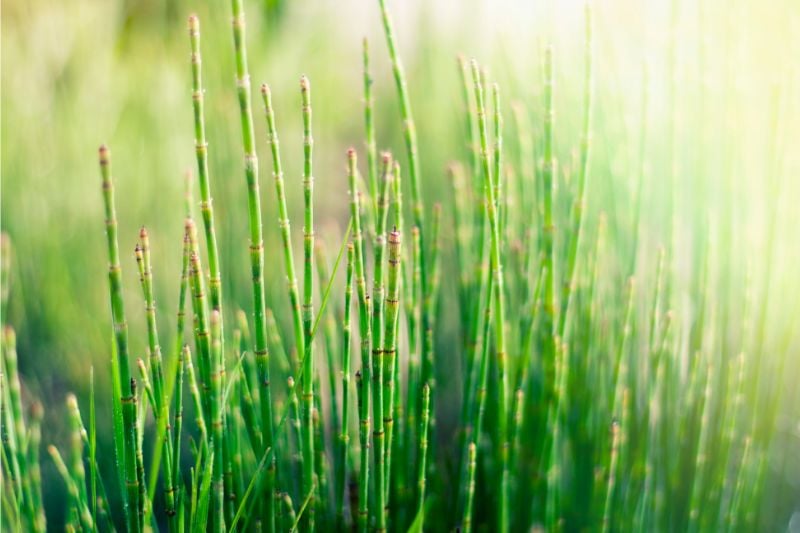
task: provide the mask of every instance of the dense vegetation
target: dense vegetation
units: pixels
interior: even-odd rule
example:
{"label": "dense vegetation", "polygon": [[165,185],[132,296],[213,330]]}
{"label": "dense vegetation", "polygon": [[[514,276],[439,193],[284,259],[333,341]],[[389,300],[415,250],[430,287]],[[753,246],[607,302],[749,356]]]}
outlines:
{"label": "dense vegetation", "polygon": [[[673,3],[667,47],[667,96],[660,95],[647,62],[636,76],[638,97],[630,135],[623,134],[597,78],[605,64],[599,52],[597,14],[587,5],[573,40],[570,77],[558,77],[559,48],[541,43],[524,84],[463,56],[451,61],[446,92],[429,80],[430,99],[410,91],[390,8],[383,0],[374,14],[384,42],[363,39],[360,79],[344,92],[318,89],[313,76],[252,86],[249,61],[261,51],[247,35],[243,0],[229,1],[233,48],[220,51],[221,37],[201,40],[200,17],[188,16],[187,98],[177,104],[192,110],[195,164],[183,183],[113,164],[109,146],[99,148],[99,176],[91,186],[104,209],[92,222],[105,230],[105,257],[96,249],[81,261],[108,266],[107,280],[80,278],[107,299],[79,315],[101,333],[99,342],[75,326],[60,333],[102,353],[92,360],[71,359],[67,371],[83,377],[83,390],[61,403],[18,366],[15,331],[26,272],[14,252],[25,233],[12,222],[2,248],[2,522],[12,530],[43,531],[48,525],[75,530],[366,530],[605,531],[744,531],[786,528],[798,511],[797,343],[793,281],[785,281],[799,249],[787,230],[797,218],[780,200],[798,190],[784,179],[797,164],[788,151],[794,77],[758,103],[767,132],[757,149],[724,125],[710,102],[716,86],[704,77],[693,117],[679,115],[677,63],[677,2]],[[182,235],[159,235],[150,227],[136,231],[134,253],[119,244],[134,239],[123,183],[145,183],[147,211],[184,218]],[[347,99],[363,105],[355,115],[321,114],[339,122],[350,147],[319,157],[319,92],[329,107]],[[43,305],[69,322],[72,280],[48,293]],[[239,106],[222,114],[207,103],[207,78]],[[256,26],[265,33],[292,21],[278,2]],[[45,433],[46,454],[41,453],[44,412],[63,418],[63,438]],[[158,31],[176,34],[181,3],[175,2]],[[63,486],[62,497],[49,496],[42,479]],[[134,143],[114,142],[114,154],[135,152]],[[560,91],[573,95],[561,121]],[[457,114],[435,109],[447,101],[457,101]],[[35,350],[34,334],[28,334],[19,351]],[[283,145],[285,127],[303,141]],[[43,284],[57,270],[42,265]],[[372,83],[377,71],[392,83]]]}

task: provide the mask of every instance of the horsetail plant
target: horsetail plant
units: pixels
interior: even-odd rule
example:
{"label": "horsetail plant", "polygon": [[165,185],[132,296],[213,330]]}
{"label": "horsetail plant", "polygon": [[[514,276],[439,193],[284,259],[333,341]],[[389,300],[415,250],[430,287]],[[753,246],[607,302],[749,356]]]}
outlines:
{"label": "horsetail plant", "polygon": [[303,349],[305,336],[298,288],[293,256],[291,250],[291,233],[285,194],[285,187],[281,162],[279,137],[277,132],[275,116],[273,108],[270,87],[266,84],[262,84],[261,91],[264,103],[267,126],[267,133],[273,164],[273,176],[275,183],[279,217],[278,222],[280,228],[284,251],[284,265],[286,272],[289,298],[291,304],[296,346],[295,348],[299,354],[304,353]]}
{"label": "horsetail plant", "polygon": [[[354,148],[347,151],[348,225],[331,270],[315,228],[336,205],[315,212],[310,83],[300,79],[303,156],[293,158],[298,179],[285,181],[270,87],[261,86],[276,202],[275,256],[264,251],[272,236],[263,226],[242,0],[231,0],[235,72],[246,191],[251,311],[228,313],[234,328],[224,328],[225,308],[244,296],[233,284],[238,255],[224,256],[214,223],[225,222],[225,235],[236,235],[237,206],[214,209],[209,157],[201,63],[199,19],[189,16],[194,150],[199,202],[204,242],[199,243],[187,187],[183,241],[172,248],[180,270],[176,322],[167,329],[157,313],[159,254],[153,254],[157,224],[139,232],[135,255],[144,305],[130,322],[143,325],[140,339],[129,333],[123,298],[122,264],[135,258],[120,256],[109,150],[100,148],[112,328],[110,406],[117,488],[104,485],[103,425],[96,420],[94,374],[89,371],[88,426],[83,424],[77,395],[69,394],[64,406],[67,446],[46,448],[65,495],[64,512],[45,515],[39,459],[43,410],[22,375],[36,366],[18,356],[14,330],[4,322],[0,342],[0,514],[7,529],[87,531],[279,531],[387,531],[646,530],[729,531],[770,529],[787,505],[778,497],[790,475],[776,481],[771,473],[790,464],[774,451],[790,439],[783,425],[795,412],[781,405],[796,335],[771,302],[776,281],[753,279],[752,266],[728,265],[730,250],[716,246],[736,205],[727,192],[708,205],[708,231],[681,250],[683,225],[701,217],[686,217],[675,177],[687,148],[675,120],[682,112],[675,94],[680,73],[675,41],[669,43],[670,106],[664,152],[657,151],[661,123],[649,114],[649,70],[645,70],[641,121],[623,146],[606,144],[615,132],[605,105],[608,91],[595,90],[595,29],[587,2],[579,89],[562,94],[566,118],[556,131],[553,50],[545,47],[534,90],[512,105],[513,123],[506,128],[499,85],[475,62],[458,59],[463,118],[432,133],[458,131],[462,145],[445,168],[449,195],[426,211],[422,191],[442,192],[422,177],[410,94],[386,0],[377,1],[400,112],[398,138],[387,120],[387,139],[403,143],[410,202],[404,206],[399,159],[376,151],[379,85],[373,85],[367,40],[361,52],[365,161],[362,180]],[[652,199],[646,163],[668,157],[669,167],[653,177],[669,177],[668,229],[653,226],[642,216]],[[302,295],[295,270],[288,199],[303,194]],[[776,99],[764,155],[771,181],[785,165]],[[0,309],[3,321],[19,312],[9,305],[9,240],[4,234],[0,251]],[[777,208],[763,214],[769,234],[767,261],[775,260],[782,217]],[[631,188],[618,195],[618,183],[630,177]],[[677,11],[673,5],[671,36],[676,37]],[[696,164],[705,173],[717,172],[712,163]],[[593,145],[592,133],[603,130],[601,145]],[[448,142],[432,147],[435,161]],[[28,330],[19,351],[31,349]],[[774,368],[763,350],[777,352]],[[770,181],[768,198],[782,189]],[[740,227],[759,226],[746,217]],[[343,258],[347,272],[336,276]]]}
{"label": "horsetail plant", "polygon": [[[489,159],[488,140],[483,91],[477,62],[472,62],[472,68],[481,145],[482,170],[484,178],[484,192],[490,232],[490,258],[493,280],[496,355],[499,374],[498,389],[498,412],[496,413],[501,445],[500,462],[502,466],[499,522],[498,525],[499,531],[505,532],[508,528],[508,463],[507,392],[508,380],[506,367],[504,289],[501,256],[501,249],[497,194],[499,190],[496,186],[500,179],[499,174],[493,177]],[[497,117],[499,117],[499,99],[497,85],[493,90]],[[496,161],[494,171],[500,171],[499,157],[500,145],[499,140],[495,152]],[[499,118],[494,119],[499,125]]]}
{"label": "horsetail plant", "polygon": [[370,74],[369,59],[369,45],[368,41],[365,37],[362,42],[363,72],[364,108],[365,134],[365,149],[367,156],[367,163],[369,192],[373,202],[372,210],[377,212],[377,202],[379,193],[378,184],[378,164],[376,143],[375,136],[374,115],[373,111],[374,103],[372,88],[373,81]]}
{"label": "horsetail plant", "polygon": [[[391,486],[391,477],[393,473],[392,459],[394,448],[398,446],[394,440],[395,431],[399,434],[402,429],[403,411],[399,384],[400,380],[400,362],[397,356],[397,337],[399,328],[400,306],[399,302],[403,284],[403,252],[400,242],[396,243],[397,248],[396,264],[392,266],[392,235],[397,232],[398,241],[401,237],[404,224],[401,179],[399,162],[394,161],[392,186],[392,195],[394,199],[394,209],[395,221],[393,230],[390,234],[389,245],[389,287],[387,295],[386,351],[388,356],[384,370],[384,395],[388,395],[388,404],[384,406],[384,415],[387,420],[386,450],[387,502],[392,500]],[[392,294],[392,269],[396,269],[396,279],[394,280],[397,284],[395,297],[397,309],[391,311],[389,298]],[[390,347],[389,336],[389,326],[393,327],[394,347]]]}
{"label": "horsetail plant", "polygon": [[312,324],[314,319],[313,302],[313,256],[314,240],[313,217],[313,190],[312,159],[313,139],[311,129],[310,83],[304,75],[301,82],[303,125],[303,150],[304,154],[303,175],[304,199],[304,291],[302,313],[304,337],[304,362],[302,387],[303,415],[303,493],[310,497],[305,524],[309,531],[313,531],[315,506],[314,499],[314,435],[312,419],[314,404],[313,382],[315,378],[313,361]]}
{"label": "horsetail plant", "polygon": [[360,463],[358,505],[358,529],[363,532],[367,531],[369,519],[368,497],[369,493],[369,449],[371,378],[372,357],[371,352],[370,303],[366,285],[363,239],[357,183],[357,158],[355,150],[351,148],[347,151],[348,165],[348,180],[350,195],[350,206],[353,234],[354,260],[358,305],[361,369],[357,374],[360,439]]}
{"label": "horsetail plant", "polygon": [[394,409],[395,366],[397,347],[397,337],[400,306],[400,278],[401,234],[395,227],[388,235],[388,276],[385,309],[385,320],[384,347],[382,351],[383,377],[383,410],[382,415],[385,432],[384,467],[384,489],[385,497],[388,502],[391,473],[391,456],[394,421],[393,415]]}
{"label": "horsetail plant", "polygon": [[[248,195],[250,261],[253,287],[254,352],[259,368],[261,415],[261,425],[263,434],[262,452],[274,447],[271,392],[269,386],[269,361],[265,317],[264,272],[264,249],[257,159],[251,105],[250,84],[245,37],[245,17],[242,0],[232,0],[233,30],[237,86],[244,151],[244,164]],[[267,470],[267,482],[265,490],[268,495],[264,500],[264,516],[262,526],[269,531],[275,530],[275,497],[276,454],[272,453],[272,458]]]}
{"label": "horsetail plant", "polygon": [[[416,129],[411,106],[403,64],[398,53],[392,20],[387,8],[385,0],[379,0],[381,18],[399,100],[405,145],[408,159],[408,170],[411,193],[411,208],[414,224],[420,233],[421,248],[419,260],[422,266],[421,270],[420,287],[422,295],[427,295],[428,291],[424,229],[424,205],[421,193],[418,148]],[[422,369],[422,383],[431,382],[433,387],[433,373],[431,368],[423,362]],[[431,317],[428,309],[423,308],[421,314],[422,330],[428,330]],[[430,349],[429,344],[433,339],[423,336],[422,340],[423,348],[422,353],[428,353]]]}
{"label": "horsetail plant", "polygon": [[555,230],[553,214],[553,183],[555,172],[555,159],[553,149],[554,106],[553,101],[553,49],[549,46],[545,49],[544,68],[544,81],[543,154],[542,171],[543,193],[541,227],[541,244],[543,255],[543,270],[545,274],[543,293],[542,324],[543,364],[546,370],[544,378],[546,401],[552,398],[552,390],[555,378],[554,366],[555,350],[555,260],[554,256],[555,240]]}
{"label": "horsetail plant", "polygon": [[340,468],[338,484],[337,509],[337,519],[340,526],[344,526],[348,523],[345,518],[345,496],[347,484],[349,445],[350,436],[349,431],[349,424],[351,349],[351,315],[353,284],[354,258],[354,247],[351,241],[347,246],[347,259],[345,293],[342,332],[341,394],[341,416],[339,424],[339,434],[338,438],[339,446],[338,461]]}
{"label": "horsetail plant", "polygon": [[417,469],[417,508],[415,521],[420,531],[424,531],[425,509],[426,469],[428,442],[428,437],[430,414],[430,398],[431,390],[428,384],[422,384],[421,415],[418,441],[419,443]]}
{"label": "horsetail plant", "polygon": [[189,20],[189,29],[191,49],[192,93],[194,119],[195,147],[198,172],[198,178],[201,201],[200,205],[207,247],[209,274],[209,286],[211,309],[222,313],[221,275],[219,267],[219,256],[215,228],[213,205],[209,181],[208,156],[208,145],[205,132],[204,99],[204,90],[202,84],[202,63],[200,47],[200,23],[197,15],[190,15]]}
{"label": "horsetail plant", "polygon": [[386,515],[385,511],[386,489],[384,407],[384,401],[389,401],[383,395],[384,355],[383,350],[385,314],[384,296],[385,292],[384,277],[384,256],[386,245],[386,225],[389,203],[388,195],[390,183],[392,179],[392,157],[387,151],[382,154],[381,188],[377,206],[374,247],[374,267],[373,276],[371,336],[372,348],[372,393],[374,424],[373,438],[374,444],[375,481],[374,486],[375,517],[378,531],[386,530]]}
{"label": "horsetail plant", "polygon": [[126,490],[126,518],[129,532],[134,533],[141,530],[137,509],[142,505],[140,501],[139,480],[136,470],[136,451],[138,438],[135,411],[135,387],[131,378],[128,347],[128,326],[126,321],[122,291],[121,267],[119,261],[119,249],[117,239],[117,224],[110,164],[110,150],[103,144],[99,150],[99,156],[105,212],[107,242],[109,257],[109,269],[110,299],[118,365],[118,381],[121,387],[119,402],[122,413],[122,434],[116,433],[114,438],[123,443],[122,450],[125,456],[116,458],[124,467],[124,479]]}
{"label": "horsetail plant", "polygon": [[152,407],[159,425],[165,425],[166,429],[163,439],[163,453],[165,460],[161,462],[165,478],[164,497],[167,515],[173,518],[171,525],[173,529],[178,525],[173,521],[176,515],[175,510],[174,492],[172,468],[172,433],[167,423],[169,415],[169,406],[166,395],[161,353],[156,322],[156,310],[153,292],[153,278],[151,261],[149,236],[146,228],[142,227],[139,234],[140,242],[137,246],[135,251],[145,303],[145,310],[148,333],[148,345],[152,390]]}

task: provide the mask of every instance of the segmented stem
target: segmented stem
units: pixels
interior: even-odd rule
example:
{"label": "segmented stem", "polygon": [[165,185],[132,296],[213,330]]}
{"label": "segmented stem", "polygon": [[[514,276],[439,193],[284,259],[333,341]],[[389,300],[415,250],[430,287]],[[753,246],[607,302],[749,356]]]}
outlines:
{"label": "segmented stem", "polygon": [[545,398],[548,403],[552,400],[555,384],[555,288],[554,251],[555,231],[553,211],[555,160],[553,150],[553,124],[554,118],[553,95],[553,48],[549,46],[545,49],[544,112],[543,166],[542,170],[543,192],[543,215],[541,220],[542,228],[540,234],[545,276],[543,296],[542,319],[543,350],[542,357],[545,371],[544,382]]}
{"label": "segmented stem", "polygon": [[359,531],[364,532],[368,531],[369,505],[369,449],[371,374],[371,332],[369,324],[370,304],[366,286],[363,245],[357,179],[356,152],[352,148],[347,151],[348,161],[348,179],[350,194],[355,270],[359,315],[359,328],[361,360],[361,370],[356,374],[358,394],[360,437],[360,456],[358,526]]}
{"label": "segmented stem", "polygon": [[289,298],[292,309],[292,316],[296,347],[297,353],[304,354],[304,328],[297,280],[291,246],[291,233],[285,194],[285,190],[280,151],[280,144],[276,126],[275,114],[272,106],[271,91],[267,84],[262,84],[261,91],[264,103],[267,126],[267,134],[273,162],[273,179],[274,177],[278,209],[278,223],[283,244],[284,260]]}
{"label": "segmented stem", "polygon": [[[408,166],[410,179],[411,197],[411,205],[414,224],[420,233],[420,260],[421,267],[420,288],[423,295],[428,294],[428,283],[426,265],[424,230],[424,207],[421,192],[419,163],[416,130],[409,97],[403,65],[397,50],[393,24],[384,0],[379,0],[382,22],[396,87],[398,93],[406,151],[409,162]],[[433,387],[433,369],[427,365],[423,364],[422,369],[422,383],[430,383]],[[427,330],[430,317],[428,309],[423,308],[421,314],[422,325],[423,331]],[[432,337],[424,336],[422,340],[423,346],[422,354],[429,352],[427,345],[432,342]]]}
{"label": "segmented stem", "polygon": [[303,494],[310,495],[309,505],[304,518],[309,531],[314,529],[314,511],[316,506],[314,502],[314,438],[313,419],[314,399],[313,390],[314,374],[312,340],[312,327],[314,319],[313,304],[313,248],[314,244],[313,221],[313,190],[312,159],[313,139],[311,129],[310,85],[308,80],[304,75],[301,79],[304,159],[303,172],[304,198],[304,289],[302,313],[304,336],[304,375],[302,383],[303,417]]}
{"label": "segmented stem", "polygon": [[[192,92],[194,119],[195,145],[201,203],[200,208],[203,221],[208,259],[209,277],[209,292],[211,309],[222,313],[222,299],[221,276],[218,257],[219,257],[214,221],[213,200],[211,194],[208,161],[208,145],[205,133],[204,100],[204,90],[202,86],[202,64],[200,46],[200,24],[197,15],[190,15],[189,20],[189,29],[191,50]],[[221,314],[220,320],[224,319]]]}
{"label": "segmented stem", "polygon": [[[164,495],[167,515],[174,516],[175,508],[172,468],[172,431],[168,422],[169,412],[169,407],[166,395],[162,365],[161,349],[159,344],[156,317],[155,299],[153,293],[153,278],[151,261],[149,236],[146,228],[142,227],[139,234],[140,242],[136,247],[135,252],[145,304],[145,311],[148,334],[148,349],[150,357],[150,370],[154,397],[153,410],[158,423],[165,426],[163,449],[165,459],[162,464],[165,483],[164,488]],[[172,526],[177,526],[173,521]]]}
{"label": "segmented stem", "polygon": [[419,434],[419,440],[417,478],[417,513],[419,517],[420,531],[424,531],[425,499],[426,477],[426,463],[428,443],[428,434],[430,414],[430,388],[428,384],[423,384],[422,392],[421,415]]}
{"label": "segmented stem", "polygon": [[392,178],[392,160],[389,152],[383,152],[382,157],[381,188],[376,219],[376,228],[374,244],[374,262],[372,304],[372,349],[373,379],[372,392],[374,424],[373,438],[374,442],[375,484],[374,489],[375,513],[378,531],[386,530],[385,501],[386,497],[385,470],[385,445],[383,375],[384,373],[383,354],[385,293],[384,278],[384,257],[386,245],[386,225],[389,202],[388,198],[389,184]]}
{"label": "segmented stem", "polygon": [[210,395],[212,430],[212,438],[214,454],[213,477],[213,485],[215,504],[213,512],[213,531],[225,532],[225,503],[224,476],[225,454],[223,412],[223,399],[222,394],[224,382],[224,369],[222,360],[221,324],[220,313],[212,309],[210,317],[211,356]]}
{"label": "segmented stem", "polygon": [[[248,197],[250,262],[253,287],[254,343],[254,351],[258,362],[260,390],[261,413],[264,450],[274,448],[273,434],[272,405],[269,376],[269,363],[265,317],[264,274],[264,252],[257,158],[256,154],[251,105],[250,82],[247,63],[245,20],[242,0],[232,0],[232,22],[235,54],[236,78],[244,152],[244,166]],[[275,489],[276,454],[272,453],[267,469],[264,504],[265,513],[263,527],[268,531],[275,531],[275,500],[273,496]]]}
{"label": "segmented stem", "polygon": [[397,333],[399,321],[400,279],[399,273],[401,262],[401,234],[396,228],[388,235],[388,278],[386,300],[384,344],[383,353],[383,423],[386,434],[385,443],[385,497],[388,503],[390,493],[389,491],[391,475],[391,456],[394,420],[393,416],[394,402],[394,387],[395,365],[397,353]]}
{"label": "segmented stem", "polygon": [[353,284],[354,258],[354,247],[351,241],[347,246],[347,263],[344,308],[342,331],[342,355],[341,378],[341,415],[338,440],[339,444],[338,462],[340,466],[340,477],[339,481],[337,503],[339,526],[346,527],[345,512],[345,495],[347,483],[347,470],[349,439],[350,368],[351,350],[351,315]]}
{"label": "segmented stem", "polygon": [[471,520],[475,488],[476,466],[476,444],[472,442],[468,445],[467,482],[467,492],[465,509],[462,519],[462,532],[469,533],[472,531],[472,520]]}
{"label": "segmented stem", "polygon": [[[507,421],[507,390],[508,378],[506,368],[504,290],[501,257],[501,251],[499,220],[497,211],[498,202],[490,165],[487,129],[483,90],[477,63],[473,61],[472,66],[475,95],[478,112],[478,120],[481,145],[481,156],[484,179],[484,192],[490,231],[490,262],[493,275],[494,292],[494,306],[496,355],[499,375],[498,390],[499,396],[497,418],[499,439],[501,443],[500,458],[502,471],[499,521],[498,525],[499,531],[504,532],[508,529],[508,455],[509,447]],[[496,122],[499,126],[499,88],[495,83],[493,87],[493,99],[495,108]],[[495,152],[495,172],[499,169],[500,140],[498,137]],[[495,176],[494,180],[499,181],[499,176]],[[496,136],[501,131],[498,126]]]}
{"label": "segmented stem", "polygon": [[128,327],[125,315],[122,291],[122,278],[117,237],[117,224],[110,161],[110,150],[104,145],[99,148],[99,156],[105,212],[106,233],[109,256],[109,269],[110,301],[118,361],[119,382],[122,386],[120,401],[122,409],[124,438],[123,442],[125,479],[127,498],[126,511],[128,530],[133,533],[140,531],[139,519],[136,513],[140,505],[139,498],[139,481],[136,470],[136,448],[137,434],[134,391],[128,388],[131,381],[128,340]]}
{"label": "segmented stem", "polygon": [[372,93],[372,87],[373,81],[370,75],[369,68],[369,46],[367,38],[362,40],[364,100],[365,140],[365,147],[367,155],[367,163],[369,192],[373,202],[372,211],[377,213],[378,189],[378,165],[373,112],[374,100]]}

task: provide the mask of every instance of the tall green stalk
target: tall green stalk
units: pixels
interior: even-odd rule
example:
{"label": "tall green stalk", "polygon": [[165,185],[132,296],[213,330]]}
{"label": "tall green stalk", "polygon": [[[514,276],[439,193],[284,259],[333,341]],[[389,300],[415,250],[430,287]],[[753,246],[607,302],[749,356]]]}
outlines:
{"label": "tall green stalk", "polygon": [[470,442],[468,447],[467,462],[467,491],[466,502],[461,524],[463,533],[471,533],[472,529],[472,513],[475,490],[476,466],[476,443]]}
{"label": "tall green stalk", "polygon": [[419,442],[417,469],[417,518],[419,525],[419,531],[424,531],[425,505],[426,473],[426,464],[428,444],[428,436],[430,413],[430,388],[428,384],[423,384],[422,389],[421,414],[418,444]]}
{"label": "tall green stalk", "polygon": [[[189,276],[189,281],[192,297],[195,350],[197,352],[198,372],[199,379],[197,381],[205,428],[209,430],[211,425],[210,402],[210,395],[211,351],[206,294],[203,289],[203,274],[200,269],[199,248],[197,237],[196,227],[192,219],[185,219],[185,231],[188,238],[190,251]],[[206,433],[206,437],[211,438],[211,433]],[[204,444],[209,445],[211,440],[207,440]]]}
{"label": "tall green stalk", "polygon": [[224,372],[222,350],[220,312],[212,310],[210,316],[211,354],[210,395],[212,430],[212,438],[214,455],[213,478],[213,486],[215,501],[213,512],[213,532],[225,532],[225,486],[224,473],[226,448],[224,442],[224,419],[223,408]]}
{"label": "tall green stalk", "polygon": [[309,505],[305,517],[307,530],[314,531],[314,511],[316,506],[314,502],[314,434],[313,423],[314,397],[313,392],[314,374],[312,340],[312,326],[314,318],[313,305],[313,255],[314,241],[313,218],[313,190],[312,159],[313,139],[311,129],[310,83],[305,76],[301,78],[304,159],[303,172],[304,200],[304,291],[302,313],[304,337],[304,376],[302,384],[303,418],[303,494],[310,495]]}
{"label": "tall green stalk", "polygon": [[128,531],[132,533],[141,531],[137,511],[140,507],[139,494],[139,481],[136,470],[136,448],[137,434],[135,408],[135,400],[130,372],[128,340],[128,327],[125,315],[122,291],[122,278],[117,237],[117,224],[111,170],[109,149],[104,145],[99,148],[99,156],[105,212],[106,233],[109,256],[109,269],[110,301],[118,361],[119,382],[122,386],[120,400],[122,406],[123,434],[114,437],[123,440],[125,481],[127,492],[126,511]]}
{"label": "tall green stalk", "polygon": [[341,414],[338,441],[339,446],[338,453],[338,462],[340,466],[340,477],[338,481],[337,512],[339,527],[347,527],[345,516],[345,497],[348,475],[348,450],[350,437],[349,430],[350,379],[351,339],[351,315],[353,284],[354,258],[354,247],[351,241],[347,246],[347,263],[344,308],[342,331],[341,402]]}
{"label": "tall green stalk", "polygon": [[[165,459],[162,463],[164,479],[164,496],[167,515],[175,518],[175,506],[172,467],[172,432],[167,421],[169,416],[169,406],[166,395],[162,365],[161,349],[159,344],[156,317],[155,299],[153,293],[153,279],[150,250],[149,236],[146,228],[142,227],[139,234],[140,242],[136,248],[136,256],[145,304],[145,311],[148,334],[148,349],[154,400],[153,409],[158,425],[166,427],[164,434],[163,451]],[[170,529],[174,530],[177,525],[174,520],[170,520]]]}
{"label": "tall green stalk", "polygon": [[[219,265],[219,257],[214,220],[213,201],[210,188],[208,162],[208,145],[205,133],[204,100],[204,90],[202,84],[202,64],[200,46],[200,24],[197,15],[190,15],[189,20],[189,29],[191,49],[192,93],[194,120],[195,148],[198,171],[198,178],[201,202],[200,207],[204,228],[208,261],[209,277],[209,292],[211,309],[219,312],[222,327],[222,299],[221,276]],[[224,328],[222,328],[223,334],[224,343]]]}
{"label": "tall green stalk", "polygon": [[362,44],[364,105],[365,135],[365,147],[367,155],[367,168],[369,192],[373,202],[372,209],[373,213],[377,211],[378,192],[378,166],[373,107],[374,107],[374,100],[372,92],[372,87],[373,81],[370,75],[369,60],[369,46],[367,38],[364,38]]}
{"label": "tall green stalk", "polygon": [[271,91],[267,84],[262,84],[261,91],[264,103],[267,126],[267,133],[272,159],[278,210],[278,224],[280,229],[283,246],[284,262],[290,303],[292,308],[292,318],[295,337],[295,348],[299,354],[304,354],[304,328],[298,287],[291,245],[291,233],[285,194],[285,190],[280,151],[280,144],[276,126],[275,114],[272,106]]}
{"label": "tall green stalk", "polygon": [[[420,281],[422,294],[426,295],[428,291],[424,230],[424,206],[421,194],[419,162],[416,131],[403,65],[397,50],[393,24],[384,0],[378,0],[381,12],[381,17],[392,67],[396,88],[398,93],[406,151],[409,162],[408,166],[409,172],[411,192],[411,207],[414,224],[420,233],[420,241],[422,245],[420,250],[421,276]],[[433,380],[432,361],[422,361],[422,382],[427,383]],[[422,309],[421,317],[422,321],[422,330],[426,332],[430,319],[429,310]],[[423,336],[423,354],[428,353],[427,344],[433,340]]]}
{"label": "tall green stalk", "polygon": [[552,399],[555,385],[555,269],[554,247],[555,235],[553,212],[555,161],[553,149],[553,127],[554,117],[553,94],[553,48],[549,46],[545,49],[544,80],[544,113],[543,126],[544,130],[542,179],[544,192],[543,197],[543,214],[541,222],[542,228],[540,234],[545,276],[543,295],[542,321],[541,328],[543,337],[542,358],[545,371],[544,378],[545,401],[549,403]]}
{"label": "tall green stalk", "polygon": [[[250,83],[247,61],[245,19],[242,0],[232,0],[233,30],[235,54],[236,78],[244,152],[244,166],[248,197],[250,266],[253,286],[254,350],[258,365],[261,385],[260,398],[264,450],[274,447],[272,421],[272,402],[269,384],[269,363],[265,317],[264,272],[264,253],[257,159],[251,106]],[[264,514],[262,526],[270,532],[275,530],[275,490],[276,456],[273,452],[267,469],[264,504]]]}
{"label": "tall green stalk", "polygon": [[385,496],[388,502],[390,493],[389,489],[391,480],[391,456],[394,421],[393,414],[394,407],[395,365],[397,354],[397,336],[399,320],[400,297],[401,234],[396,228],[388,234],[388,277],[386,299],[384,345],[382,357],[383,361],[383,416],[386,435],[385,444],[385,467],[384,488]]}
{"label": "tall green stalk", "polygon": [[374,252],[374,261],[372,303],[372,320],[371,324],[373,379],[372,392],[374,426],[373,430],[375,475],[374,493],[376,526],[379,531],[386,530],[385,498],[386,500],[385,467],[384,391],[383,386],[384,363],[383,365],[384,315],[385,304],[384,297],[385,292],[384,277],[384,258],[386,246],[386,225],[389,202],[388,195],[392,174],[392,160],[389,152],[382,153],[381,190],[377,206],[375,237],[373,246]]}
{"label": "tall green stalk", "polygon": [[[508,457],[509,445],[508,440],[507,393],[508,379],[506,365],[505,313],[503,275],[502,271],[500,233],[495,184],[493,180],[499,180],[499,176],[492,177],[492,170],[489,157],[488,139],[483,90],[477,63],[473,62],[472,67],[475,96],[478,113],[478,119],[481,148],[482,170],[484,178],[484,193],[490,232],[490,262],[492,271],[494,288],[495,348],[499,376],[498,387],[498,410],[497,415],[498,433],[501,444],[500,461],[502,471],[501,476],[500,512],[498,519],[498,531],[505,532],[508,528]],[[499,117],[499,91],[496,84],[493,87],[493,98],[497,116]],[[499,139],[495,153],[500,154]]]}
{"label": "tall green stalk", "polygon": [[357,386],[359,393],[360,461],[358,506],[358,529],[362,532],[368,531],[369,505],[369,449],[371,374],[371,331],[369,323],[370,309],[370,302],[367,294],[362,232],[357,183],[357,159],[355,150],[351,148],[347,151],[348,163],[348,181],[350,193],[351,216],[353,231],[352,238],[354,250],[355,271],[359,314],[359,327],[361,362],[361,370],[357,375]]}
{"label": "tall green stalk", "polygon": [[195,229],[193,224],[188,228],[193,246],[190,261],[190,277],[192,288],[198,358],[200,365],[201,382],[203,390],[201,395],[205,402],[206,421],[211,425],[211,442],[214,459],[212,474],[212,480],[214,500],[212,529],[217,532],[225,530],[224,516],[223,451],[223,430],[221,404],[222,357],[221,352],[221,333],[218,312],[212,311],[209,318],[205,288],[204,277],[196,245]]}

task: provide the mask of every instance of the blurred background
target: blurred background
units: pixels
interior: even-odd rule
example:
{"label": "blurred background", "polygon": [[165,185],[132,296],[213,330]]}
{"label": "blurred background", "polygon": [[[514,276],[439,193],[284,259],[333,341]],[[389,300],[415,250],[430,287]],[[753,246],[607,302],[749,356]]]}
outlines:
{"label": "blurred background", "polygon": [[[152,239],[158,309],[163,332],[172,330],[180,266],[185,173],[195,168],[192,122],[187,15],[200,15],[210,162],[226,295],[235,306],[249,306],[245,193],[228,2],[131,0],[7,1],[2,5],[2,197],[0,223],[12,241],[11,297],[5,321],[17,329],[24,398],[40,397],[46,407],[45,442],[63,442],[62,406],[67,390],[86,398],[90,365],[94,365],[98,398],[107,395],[110,351],[105,242],[96,147],[106,142],[112,149],[126,296],[135,357],[145,354],[144,320],[133,252],[140,225],[147,226]],[[800,6],[795,0],[613,1],[596,2],[594,152],[587,224],[596,225],[601,210],[608,217],[610,232],[625,233],[637,177],[643,175],[643,232],[639,255],[644,287],[652,280],[657,249],[664,245],[680,251],[671,266],[678,282],[677,312],[689,305],[701,249],[707,248],[721,300],[720,312],[738,313],[744,295],[763,304],[764,350],[748,357],[785,356],[784,373],[773,384],[787,389],[775,446],[781,458],[767,474],[781,479],[782,505],[774,523],[786,524],[799,496],[798,347],[796,329],[800,300],[799,180]],[[542,52],[548,42],[554,45],[556,72],[556,141],[561,165],[569,165],[579,142],[583,63],[583,1],[446,0],[391,2],[417,123],[426,207],[451,192],[444,171],[449,160],[465,156],[468,145],[456,56],[477,57],[500,84],[505,103],[519,102],[539,132]],[[253,88],[266,81],[272,88],[281,142],[290,215],[298,232],[302,205],[300,173],[302,148],[299,79],[303,73],[311,79],[314,120],[317,229],[333,257],[347,221],[345,149],[363,147],[361,39],[369,38],[375,91],[378,147],[392,149],[405,162],[396,96],[376,1],[247,0],[248,44]],[[265,213],[268,296],[279,320],[288,327],[276,216],[261,100],[256,90],[253,101]],[[441,326],[436,336],[445,366],[454,335],[454,287],[445,275]],[[100,444],[112,450],[101,429],[110,424],[109,406],[99,404]],[[445,270],[453,269],[451,225],[445,224]],[[60,495],[60,484],[44,484],[51,499]],[[667,213],[675,205],[674,232]],[[44,460],[45,479],[54,474]]]}

